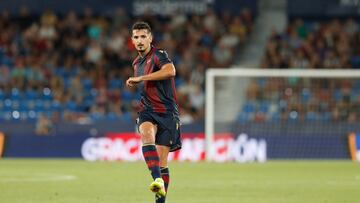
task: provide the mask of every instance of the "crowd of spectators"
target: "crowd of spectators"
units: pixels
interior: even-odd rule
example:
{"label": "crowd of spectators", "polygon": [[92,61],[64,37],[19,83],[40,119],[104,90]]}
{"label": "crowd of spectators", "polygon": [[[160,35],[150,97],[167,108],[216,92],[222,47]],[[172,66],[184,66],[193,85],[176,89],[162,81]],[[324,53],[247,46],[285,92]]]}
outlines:
{"label": "crowd of spectators", "polygon": [[[253,80],[248,89],[247,99],[238,118],[243,121],[254,120],[260,121],[269,120],[337,121],[355,122],[360,121],[360,80],[338,79],[326,79],[292,78],[281,79],[279,78],[261,79]],[[341,21],[337,19],[323,22],[309,22],[298,19],[290,22],[284,32],[273,31],[266,45],[266,50],[263,58],[260,63],[261,68],[302,69],[355,69],[360,68],[360,36],[359,23],[352,18]]]}
{"label": "crowd of spectators", "polygon": [[354,19],[347,19],[346,21],[334,20],[327,22],[305,22],[301,19],[297,19],[289,24],[284,32],[280,33],[274,30],[267,42],[265,56],[261,62],[261,66],[264,68],[318,68],[334,69],[349,68],[360,68],[360,38],[359,25]]}
{"label": "crowd of spectators", "polygon": [[78,122],[83,123],[95,121],[99,119],[130,120],[134,119],[138,105],[139,93],[137,89],[129,89],[124,86],[124,82],[134,72],[130,64],[137,54],[131,42],[131,36],[129,30],[133,22],[140,19],[149,22],[153,29],[154,43],[157,47],[165,49],[177,68],[176,84],[182,122],[187,123],[203,119],[205,70],[210,66],[227,67],[234,61],[235,50],[245,42],[251,30],[252,22],[252,15],[248,9],[243,9],[235,15],[228,12],[216,13],[210,7],[205,15],[175,13],[171,16],[159,16],[147,14],[139,18],[133,17],[120,8],[115,9],[113,14],[106,16],[93,14],[92,9],[86,8],[83,13],[77,13],[70,11],[64,16],[58,15],[52,11],[45,11],[39,16],[31,15],[24,6],[16,16],[5,11],[0,14],[0,120],[24,120],[49,119],[54,123],[59,121]]}

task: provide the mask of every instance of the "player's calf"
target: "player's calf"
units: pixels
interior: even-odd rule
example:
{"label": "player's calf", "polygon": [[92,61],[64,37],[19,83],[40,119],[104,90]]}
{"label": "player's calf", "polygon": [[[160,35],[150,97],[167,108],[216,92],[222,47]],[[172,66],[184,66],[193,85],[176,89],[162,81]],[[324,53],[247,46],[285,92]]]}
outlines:
{"label": "player's calf", "polygon": [[155,145],[151,144],[152,145],[146,145],[142,147],[143,154],[144,158],[149,170],[151,171],[151,174],[154,180],[161,177],[160,168],[159,158]]}

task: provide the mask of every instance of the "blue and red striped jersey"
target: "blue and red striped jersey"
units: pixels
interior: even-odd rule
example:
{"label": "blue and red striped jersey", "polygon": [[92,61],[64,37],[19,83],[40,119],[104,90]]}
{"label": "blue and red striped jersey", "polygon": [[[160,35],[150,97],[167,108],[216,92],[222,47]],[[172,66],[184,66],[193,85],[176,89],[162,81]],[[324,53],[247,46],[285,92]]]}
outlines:
{"label": "blue and red striped jersey", "polygon": [[[174,78],[170,78],[165,80],[149,81],[143,81],[138,85],[140,89],[141,93],[141,111],[145,110],[148,111],[160,113],[174,113],[178,116],[178,107],[175,86]],[[166,52],[163,50],[152,47],[150,51],[146,56],[142,57],[138,56],[133,62],[134,74],[136,76],[140,76],[149,74],[156,71],[160,70],[163,65],[173,62],[169,58]]]}

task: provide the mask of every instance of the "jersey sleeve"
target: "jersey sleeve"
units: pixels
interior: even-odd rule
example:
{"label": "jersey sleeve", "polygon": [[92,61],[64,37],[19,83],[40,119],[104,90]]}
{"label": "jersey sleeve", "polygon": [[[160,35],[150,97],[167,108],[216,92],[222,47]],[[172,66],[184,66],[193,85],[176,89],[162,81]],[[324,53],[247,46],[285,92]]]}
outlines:
{"label": "jersey sleeve", "polygon": [[162,66],[169,63],[173,63],[172,62],[169,58],[167,53],[166,52],[166,51],[160,49],[155,52],[155,62],[158,67],[158,69],[161,69]]}

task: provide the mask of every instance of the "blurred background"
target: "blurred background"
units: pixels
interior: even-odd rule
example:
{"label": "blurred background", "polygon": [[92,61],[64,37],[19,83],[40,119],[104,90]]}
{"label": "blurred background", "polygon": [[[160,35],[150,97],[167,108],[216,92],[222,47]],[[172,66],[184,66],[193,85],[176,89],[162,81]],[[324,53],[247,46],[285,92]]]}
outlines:
{"label": "blurred background", "polygon": [[[335,0],[271,0],[202,0],[198,1],[184,0],[144,0],[124,1],[106,0],[58,1],[36,0],[1,0],[0,5],[0,137],[0,151],[4,157],[29,157],[84,158],[88,160],[120,160],[135,161],[141,159],[140,140],[135,131],[135,123],[140,95],[139,90],[126,88],[123,82],[134,73],[131,64],[137,54],[131,42],[130,27],[136,20],[148,21],[153,30],[155,46],[166,50],[176,67],[177,74],[175,79],[182,125],[184,148],[170,158],[182,161],[199,161],[205,158],[204,138],[206,71],[211,68],[296,69],[359,69],[360,65],[359,1]],[[216,161],[264,161],[271,159],[356,159],[357,134],[360,130],[360,79],[313,79],[293,78],[224,78],[216,81],[215,107],[216,137],[212,147]]]}

